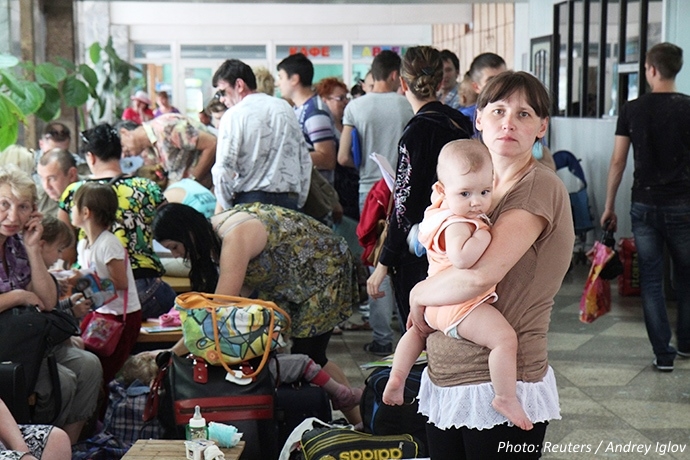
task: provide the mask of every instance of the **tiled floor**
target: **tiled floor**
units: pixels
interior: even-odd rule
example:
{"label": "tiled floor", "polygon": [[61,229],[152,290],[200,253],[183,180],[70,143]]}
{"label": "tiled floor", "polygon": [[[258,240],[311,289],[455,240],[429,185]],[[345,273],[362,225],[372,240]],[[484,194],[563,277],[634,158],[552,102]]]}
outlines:
{"label": "tiled floor", "polygon": [[[639,297],[618,297],[616,285],[612,285],[613,311],[590,324],[580,323],[578,316],[579,301],[588,267],[577,265],[567,276],[555,301],[549,335],[549,360],[556,373],[559,390],[562,419],[550,422],[546,438],[552,449],[566,449],[565,453],[544,453],[544,459],[623,459],[627,460],[655,458],[690,459],[690,359],[677,358],[673,373],[659,373],[651,364],[653,357],[644,326]],[[353,386],[362,385],[368,373],[358,366],[375,358],[362,350],[363,344],[371,340],[371,331],[345,331],[343,335],[332,337],[328,356],[342,367]],[[649,448],[647,453],[630,452],[634,448]],[[576,446],[584,446],[585,452],[575,452]],[[670,315],[675,321],[675,309],[672,305]],[[359,315],[355,315],[352,321],[359,321]]]}

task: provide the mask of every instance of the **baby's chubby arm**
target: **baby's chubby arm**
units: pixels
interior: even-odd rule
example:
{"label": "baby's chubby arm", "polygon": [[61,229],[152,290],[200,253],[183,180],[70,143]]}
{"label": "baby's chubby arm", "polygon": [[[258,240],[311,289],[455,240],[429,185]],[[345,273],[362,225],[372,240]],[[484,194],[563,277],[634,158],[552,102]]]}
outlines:
{"label": "baby's chubby arm", "polygon": [[491,239],[491,233],[486,229],[475,229],[474,224],[463,222],[457,222],[450,225],[445,229],[444,234],[446,253],[449,260],[455,268],[464,269],[472,267],[480,258],[490,243]]}

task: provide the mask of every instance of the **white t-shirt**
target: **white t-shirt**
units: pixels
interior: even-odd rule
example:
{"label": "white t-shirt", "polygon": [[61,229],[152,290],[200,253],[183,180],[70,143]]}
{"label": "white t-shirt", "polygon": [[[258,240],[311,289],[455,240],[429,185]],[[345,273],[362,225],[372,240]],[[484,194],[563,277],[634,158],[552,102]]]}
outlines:
{"label": "white t-shirt", "polygon": [[[83,270],[88,270],[96,273],[100,279],[111,279],[107,263],[114,259],[121,260],[126,259],[126,267],[128,282],[127,299],[128,303],[127,312],[132,313],[141,309],[135,282],[129,259],[126,255],[126,250],[114,234],[106,230],[101,233],[90,246],[87,239],[80,240],[77,247],[79,264]],[[98,313],[120,315],[124,313],[125,290],[116,290],[117,297],[96,310]]]}

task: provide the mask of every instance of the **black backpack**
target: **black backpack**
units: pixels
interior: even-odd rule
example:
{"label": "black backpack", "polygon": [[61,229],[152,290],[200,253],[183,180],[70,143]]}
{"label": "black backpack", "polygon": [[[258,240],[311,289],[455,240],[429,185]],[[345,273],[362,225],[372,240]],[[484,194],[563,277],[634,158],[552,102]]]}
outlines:
{"label": "black backpack", "polygon": [[[11,308],[0,313],[0,362],[6,362],[21,363],[25,374],[26,394],[31,395],[34,391],[41,364],[44,358],[48,357],[48,364],[54,389],[59,387],[59,382],[55,360],[50,352],[54,346],[63,342],[73,335],[79,335],[79,328],[76,320],[66,313],[61,311],[41,312],[34,306],[21,306]],[[56,402],[56,417],[61,407],[61,391],[53,391]]]}
{"label": "black backpack", "polygon": [[420,388],[421,376],[426,364],[418,364],[413,367],[406,381],[404,393],[405,404],[400,406],[392,406],[382,403],[382,394],[390,375],[390,367],[380,367],[373,370],[366,380],[360,406],[364,432],[376,435],[388,435],[411,434],[418,442],[421,456],[425,456],[427,439],[425,427],[428,419],[423,415],[418,413],[418,403],[416,399]]}

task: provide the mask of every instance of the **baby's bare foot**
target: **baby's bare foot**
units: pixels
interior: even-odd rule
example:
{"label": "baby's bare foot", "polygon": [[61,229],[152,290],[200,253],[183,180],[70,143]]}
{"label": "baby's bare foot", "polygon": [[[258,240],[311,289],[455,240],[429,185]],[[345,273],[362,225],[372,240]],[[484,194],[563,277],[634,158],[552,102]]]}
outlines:
{"label": "baby's bare foot", "polygon": [[510,398],[506,398],[497,396],[492,400],[492,405],[495,410],[503,415],[515,425],[524,430],[531,430],[534,426],[527,416],[520,403],[516,397]]}

